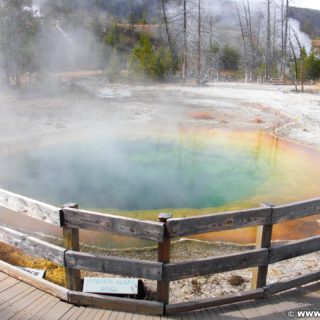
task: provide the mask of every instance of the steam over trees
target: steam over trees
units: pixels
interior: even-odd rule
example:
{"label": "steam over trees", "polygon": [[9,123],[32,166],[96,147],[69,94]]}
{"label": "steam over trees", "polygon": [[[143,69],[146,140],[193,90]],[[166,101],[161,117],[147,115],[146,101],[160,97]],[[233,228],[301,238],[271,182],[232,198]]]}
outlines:
{"label": "steam over trees", "polygon": [[[171,68],[164,69],[172,75],[176,69],[181,79],[185,81],[188,77],[196,80],[199,85],[210,79],[218,79],[221,74],[230,74],[234,77],[242,77],[247,81],[269,81],[275,78],[284,81],[291,77],[290,68],[296,60],[300,65],[297,76],[314,77],[314,73],[307,69],[308,63],[313,66],[316,61],[314,53],[310,54],[310,62],[306,51],[301,44],[300,34],[295,33],[299,27],[292,28],[289,16],[289,11],[292,0],[264,0],[258,3],[252,0],[233,0],[233,3],[220,0],[160,0],[158,10],[160,17],[160,26],[162,26],[162,37],[158,38],[153,34],[149,34],[153,41],[153,53],[162,45],[166,44],[174,62]],[[294,52],[290,49],[295,46]],[[136,57],[139,52],[135,51]]]}
{"label": "steam over trees", "polygon": [[35,40],[38,24],[37,18],[35,16],[32,9],[32,0],[0,0],[0,43],[1,55],[0,57],[1,69],[4,73],[2,80],[9,84],[15,83],[19,85],[20,79],[20,75],[26,72],[33,72],[36,68],[36,62],[34,59],[34,50]]}
{"label": "steam over trees", "polygon": [[[36,15],[31,0],[0,0],[0,69],[6,82],[19,85],[20,75],[45,70],[49,72],[94,68],[103,69],[111,81],[118,80],[118,75],[133,76],[142,79],[149,78],[159,80],[173,78],[185,81],[189,78],[201,84],[211,79],[218,79],[223,75],[245,79],[245,81],[268,81],[276,78],[280,80],[308,78],[313,79],[319,77],[319,56],[314,50],[308,56],[297,27],[293,28],[289,15],[291,0],[232,0],[228,1],[220,0],[76,0],[61,1],[51,0],[42,1],[41,16]],[[312,27],[304,23],[302,27],[312,32]],[[292,67],[296,63],[296,73]]]}

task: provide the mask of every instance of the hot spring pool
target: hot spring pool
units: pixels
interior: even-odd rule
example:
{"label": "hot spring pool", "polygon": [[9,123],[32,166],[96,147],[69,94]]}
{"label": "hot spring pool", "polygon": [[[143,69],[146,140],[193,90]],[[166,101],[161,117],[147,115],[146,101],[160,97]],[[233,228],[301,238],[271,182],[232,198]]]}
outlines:
{"label": "hot spring pool", "polygon": [[[278,204],[320,196],[320,191],[320,154],[314,150],[279,140],[265,133],[215,130],[209,129],[181,129],[167,133],[149,130],[148,134],[138,130],[118,130],[112,131],[99,129],[92,133],[70,135],[61,139],[40,142],[26,148],[20,147],[1,154],[0,184],[2,188],[56,205],[72,202],[78,203],[81,208],[95,209],[145,219],[157,219],[158,211],[172,211],[175,217],[193,215],[197,213],[259,206],[264,200]],[[126,241],[118,237],[112,237],[117,242]],[[211,239],[209,234],[201,238]],[[206,208],[211,209],[194,211]]]}

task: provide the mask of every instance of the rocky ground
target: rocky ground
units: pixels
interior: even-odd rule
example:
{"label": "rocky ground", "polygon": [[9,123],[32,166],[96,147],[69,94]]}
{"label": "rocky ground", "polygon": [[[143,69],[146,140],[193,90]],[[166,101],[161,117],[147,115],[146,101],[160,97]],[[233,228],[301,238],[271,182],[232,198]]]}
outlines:
{"label": "rocky ground", "polygon": [[[54,88],[47,87],[37,91],[29,91],[12,93],[4,92],[0,95],[0,145],[2,150],[46,138],[62,137],[66,134],[87,130],[97,125],[110,126],[121,126],[153,128],[158,127],[164,130],[179,126],[203,126],[215,128],[264,130],[281,137],[318,148],[320,144],[320,90],[316,87],[307,87],[307,93],[295,93],[292,86],[259,85],[232,83],[211,83],[204,87],[168,85],[130,86],[106,85],[100,80],[93,79],[74,83],[66,83]],[[251,270],[244,270],[173,282],[171,286],[171,302],[183,301],[201,297],[219,296],[250,289]],[[232,244],[220,243],[208,243],[188,240],[176,243],[173,247],[172,260],[178,261],[247,250],[251,248]],[[315,253],[270,266],[268,281],[270,283],[318,269],[319,254]],[[144,259],[156,260],[155,249],[148,249],[107,251],[106,253]],[[155,283],[146,281],[146,285],[151,296],[155,290]]]}
{"label": "rocky ground", "polygon": [[[203,298],[214,297],[233,294],[250,290],[251,286],[252,269],[245,269],[206,276],[201,276],[194,278],[176,281],[170,283],[170,303],[175,303]],[[185,261],[192,259],[201,259],[214,256],[221,256],[226,254],[239,253],[253,249],[252,245],[240,245],[229,243],[217,242],[213,243],[188,239],[182,239],[171,244],[171,262]],[[308,255],[277,263],[270,265],[268,273],[268,284],[296,277],[312,272],[318,271],[319,267],[320,252],[316,252]],[[157,248],[149,248],[118,250],[103,250],[90,247],[83,247],[82,251],[94,251],[105,254],[142,260],[156,261],[157,257]],[[153,299],[156,293],[156,281],[144,280],[147,291],[148,298]],[[83,273],[83,276],[102,276],[107,277],[115,275]]]}

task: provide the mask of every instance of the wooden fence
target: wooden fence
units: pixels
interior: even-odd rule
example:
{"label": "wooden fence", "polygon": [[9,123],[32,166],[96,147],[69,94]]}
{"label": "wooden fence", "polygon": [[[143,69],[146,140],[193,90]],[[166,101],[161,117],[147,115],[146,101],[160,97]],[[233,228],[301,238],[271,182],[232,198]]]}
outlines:
{"label": "wooden fence", "polygon": [[[160,214],[159,222],[146,221],[81,210],[74,204],[69,204],[59,208],[18,195],[0,189],[0,206],[63,228],[64,247],[59,247],[4,226],[0,226],[0,241],[21,249],[30,255],[47,259],[65,267],[66,288],[62,288],[42,279],[37,279],[4,262],[0,262],[0,269],[72,303],[80,305],[93,306],[118,310],[151,314],[173,314],[217,306],[242,301],[261,298],[320,279],[320,271],[268,285],[267,278],[269,264],[293,258],[320,250],[320,235],[284,244],[273,246],[271,241],[273,225],[290,220],[317,214],[320,210],[320,199],[279,206],[267,205],[261,208],[198,216],[189,218],[173,218],[168,214]],[[218,231],[242,228],[256,225],[257,229],[256,248],[245,252],[173,263],[170,262],[170,240],[174,238]],[[169,285],[171,281],[241,269],[253,267],[252,290],[234,295],[172,304],[169,303]],[[79,229],[91,230],[151,240],[158,242],[158,261],[148,261],[85,253],[79,251]],[[91,294],[81,292],[80,270],[114,274],[157,281],[157,301],[138,300]]]}

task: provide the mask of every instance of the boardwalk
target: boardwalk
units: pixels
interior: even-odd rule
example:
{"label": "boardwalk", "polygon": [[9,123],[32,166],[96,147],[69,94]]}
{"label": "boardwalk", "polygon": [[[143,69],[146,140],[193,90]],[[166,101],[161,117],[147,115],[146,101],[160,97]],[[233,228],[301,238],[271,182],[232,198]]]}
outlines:
{"label": "boardwalk", "polygon": [[236,319],[289,319],[288,314],[289,311],[303,310],[320,310],[320,283],[315,283],[302,288],[270,297],[268,300],[259,300],[225,306],[177,316],[163,317],[141,315],[122,312],[103,310],[93,308],[77,307],[62,301],[27,284],[11,277],[4,273],[0,272],[0,319],[23,320],[31,319],[36,320],[88,320],[92,319],[99,320],[153,320],[176,319],[182,320],[217,319],[221,320]]}

